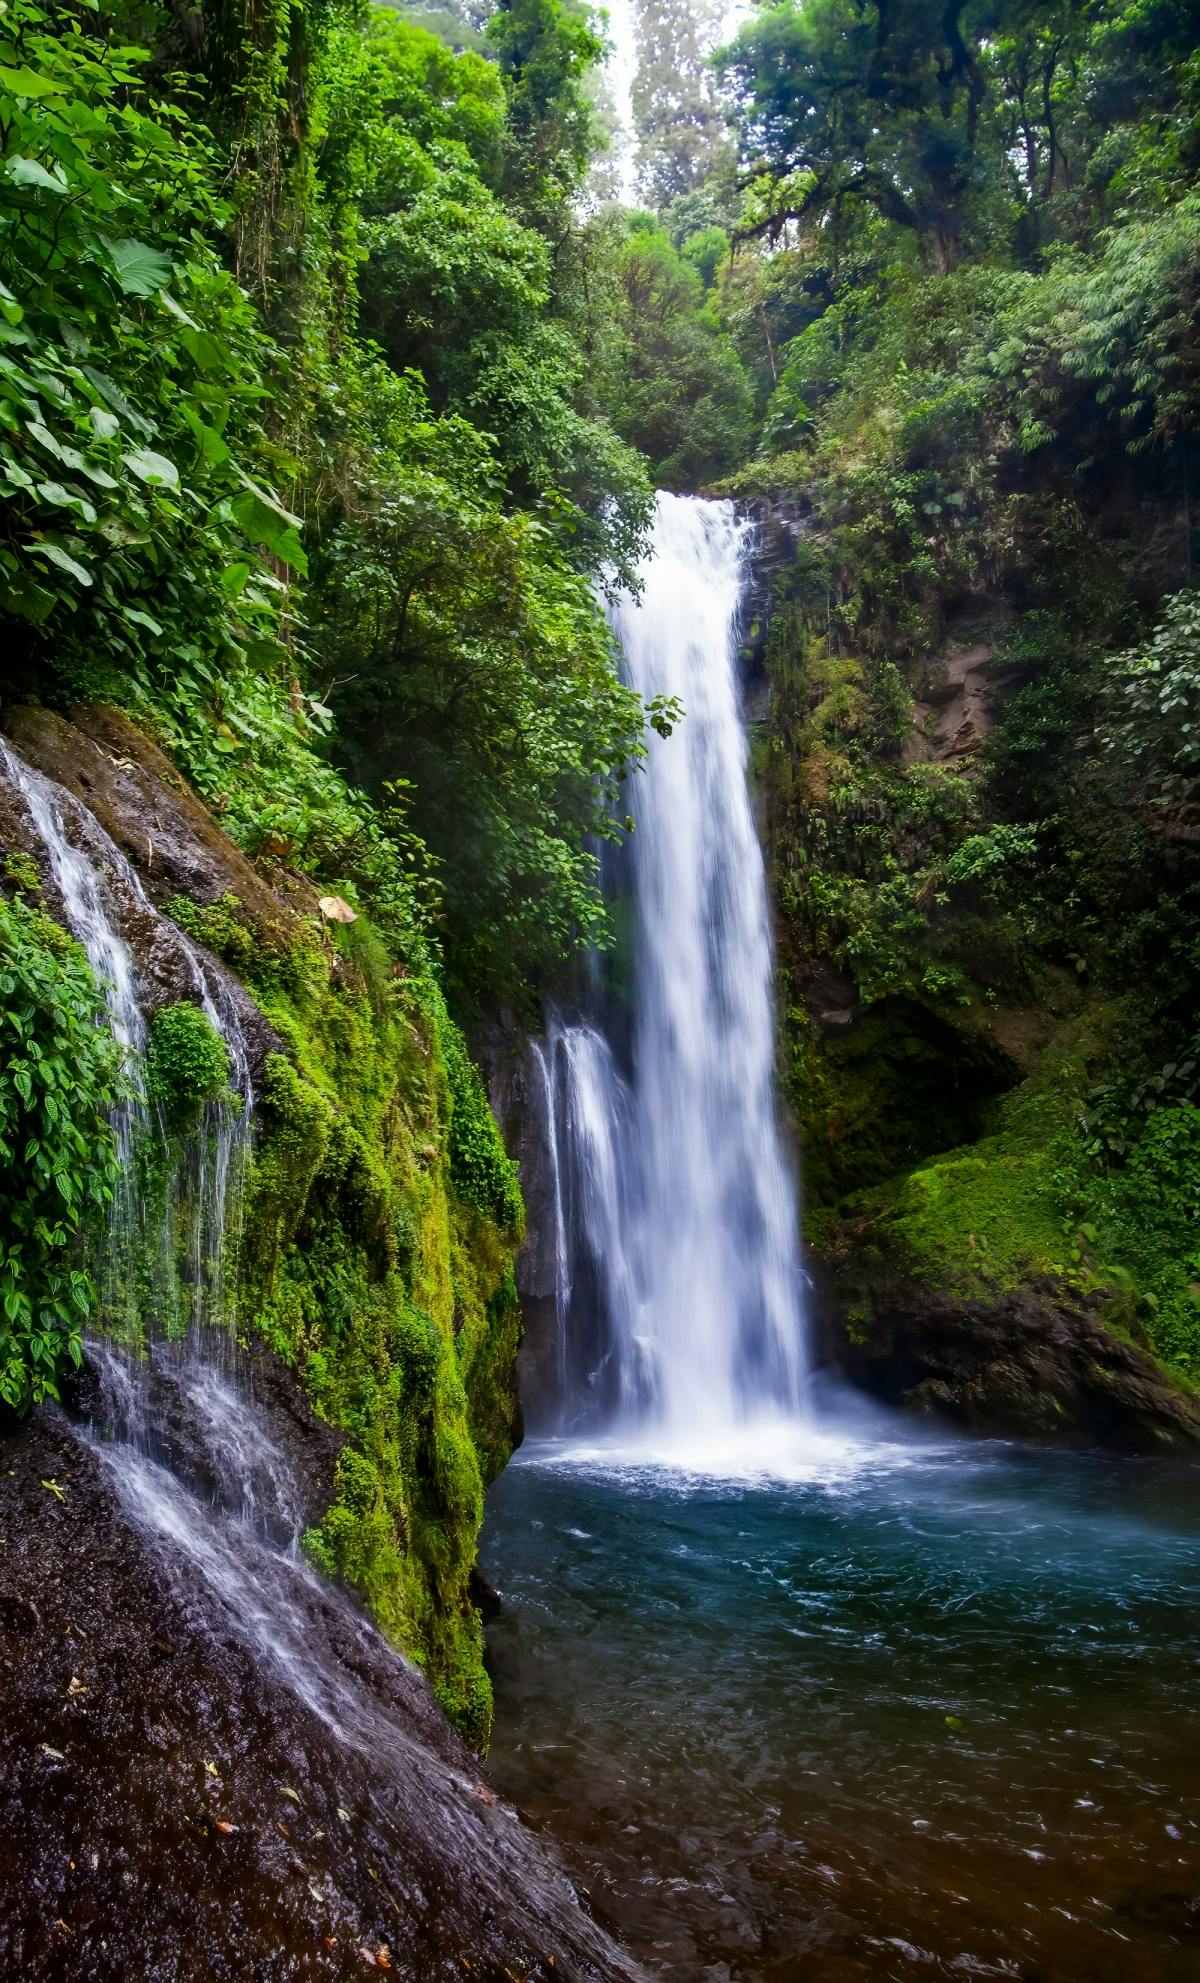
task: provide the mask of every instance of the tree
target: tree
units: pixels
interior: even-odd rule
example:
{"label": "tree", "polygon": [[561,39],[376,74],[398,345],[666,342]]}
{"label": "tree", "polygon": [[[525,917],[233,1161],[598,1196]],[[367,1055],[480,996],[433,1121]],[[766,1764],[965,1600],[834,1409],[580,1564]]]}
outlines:
{"label": "tree", "polygon": [[690,489],[733,469],[749,450],[752,432],[752,398],[744,369],[706,294],[696,262],[677,250],[651,215],[634,215],[618,258],[622,295],[623,353],[610,413],[620,435],[651,458],[658,479],[668,487]]}
{"label": "tree", "polygon": [[931,7],[923,0],[781,0],[755,17],[721,58],[721,67],[737,93],[744,155],[750,172],[770,184],[758,231],[777,231],[786,220],[826,221],[848,203],[866,206],[916,237],[927,265],[942,271],[955,265],[981,167],[978,148],[988,89],[978,34],[967,0]]}
{"label": "tree", "polygon": [[561,232],[569,220],[569,201],[586,176],[593,148],[593,117],[586,84],[587,73],[603,54],[603,44],[587,19],[555,0],[501,0],[487,27],[488,39],[497,53],[506,94],[508,139],[502,191],[526,221],[552,232]]}
{"label": "tree", "polygon": [[698,188],[713,174],[728,146],[724,117],[716,96],[715,77],[707,61],[718,39],[722,13],[718,0],[636,0],[636,31],[638,64],[632,91],[632,112],[638,139],[638,177],[641,196],[660,212],[680,196]]}

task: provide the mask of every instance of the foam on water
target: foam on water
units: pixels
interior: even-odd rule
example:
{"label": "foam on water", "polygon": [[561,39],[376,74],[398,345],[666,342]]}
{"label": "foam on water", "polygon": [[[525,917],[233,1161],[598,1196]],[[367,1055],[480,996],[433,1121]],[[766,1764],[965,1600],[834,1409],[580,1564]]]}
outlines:
{"label": "foam on water", "polygon": [[701,1430],[692,1436],[639,1427],[594,1438],[564,1437],[529,1441],[514,1458],[512,1465],[608,1478],[632,1488],[642,1484],[655,1492],[686,1492],[743,1488],[751,1490],[808,1486],[835,1488],[880,1475],[928,1467],[990,1450],[949,1436],[913,1431],[883,1417],[852,1411],[844,1419],[836,1414],[816,1421],[799,1421],[781,1414],[763,1416],[732,1426],[723,1438]]}

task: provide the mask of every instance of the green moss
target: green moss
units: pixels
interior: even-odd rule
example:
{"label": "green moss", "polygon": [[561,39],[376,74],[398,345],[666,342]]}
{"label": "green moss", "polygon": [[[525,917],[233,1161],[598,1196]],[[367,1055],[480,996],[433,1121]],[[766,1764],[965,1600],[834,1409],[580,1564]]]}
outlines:
{"label": "green moss", "polygon": [[1088,1264],[1072,1257],[1070,1203],[1076,1175],[1075,1129],[1090,1037],[1078,1031],[1033,1075],[997,1104],[995,1130],[972,1144],[945,1152],[874,1190],[855,1195],[838,1208],[841,1215],[868,1221],[873,1245],[900,1262],[922,1284],[970,1295],[1015,1288],[1029,1278],[1054,1278],[1077,1284],[1088,1276]]}
{"label": "green moss", "polygon": [[60,1366],[82,1361],[82,1329],[96,1311],[92,1282],[76,1264],[75,1242],[93,1220],[103,1220],[117,1177],[108,1111],[120,1090],[118,1054],[102,1018],[103,1000],[84,953],[54,922],[19,897],[10,902],[0,895],[0,1407],[18,1408],[54,1395]]}
{"label": "green moss", "polygon": [[188,896],[176,895],[167,905],[168,913],[178,926],[226,961],[236,970],[245,973],[255,954],[257,935],[241,914],[242,906],[238,895],[227,891],[217,901],[207,905],[198,904]]}
{"label": "green moss", "polygon": [[152,1019],[148,1034],[145,1061],[147,1092],[174,1128],[195,1124],[204,1105],[225,1095],[229,1082],[229,1063],[225,1045],[202,1009],[183,1002],[162,1008]]}
{"label": "green moss", "polygon": [[434,981],[393,971],[377,934],[367,931],[345,948],[306,937],[268,965],[255,991],[288,1051],[269,1059],[248,1198],[245,1277],[254,1327],[304,1376],[315,1409],[346,1436],[330,1508],[304,1541],[312,1562],[360,1589],[383,1629],[425,1667],[441,1702],[471,1741],[486,1742],[491,1699],[479,1620],[469,1597],[484,1486],[511,1451],[516,1418],[515,1357],[521,1331],[511,1264],[522,1222],[521,1198],[478,1079]]}
{"label": "green moss", "polygon": [[495,1220],[501,1229],[519,1236],[523,1231],[524,1211],[515,1164],[508,1158],[479,1075],[468,1054],[462,1036],[443,1010],[439,1016],[439,1037],[451,1098],[450,1135],[451,1178],[458,1194]]}
{"label": "green moss", "polygon": [[934,1285],[971,1291],[984,1287],[1013,1288],[1032,1275],[1062,1274],[1065,1251],[1061,1207],[1040,1153],[1002,1135],[985,1139],[965,1151],[953,1152],[910,1174],[886,1199],[885,1223],[890,1236],[912,1263],[919,1279]]}
{"label": "green moss", "polygon": [[787,1015],[784,1038],[784,1089],[803,1137],[805,1186],[810,1206],[829,1205],[866,1186],[881,1183],[930,1155],[956,1147],[985,1132],[998,1095],[1015,1083],[1019,1071],[1006,1054],[982,1032],[954,1024],[914,1000],[893,998],[871,1008],[842,1033],[821,1035],[803,1008],[793,1007]]}

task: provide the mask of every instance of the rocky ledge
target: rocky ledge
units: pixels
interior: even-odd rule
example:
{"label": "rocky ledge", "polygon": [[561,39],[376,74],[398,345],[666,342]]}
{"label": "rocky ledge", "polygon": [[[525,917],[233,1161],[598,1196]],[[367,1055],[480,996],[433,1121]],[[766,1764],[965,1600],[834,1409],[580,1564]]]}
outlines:
{"label": "rocky ledge", "polygon": [[880,1399],[947,1419],[976,1433],[1099,1445],[1143,1453],[1200,1441],[1200,1402],[1171,1383],[1150,1354],[1106,1324],[1100,1316],[1047,1284],[972,1298],[925,1287],[903,1276],[861,1275],[848,1265],[821,1304],[824,1354],[849,1380]]}
{"label": "rocky ledge", "polygon": [[449,1729],[421,1675],[389,1649],[346,1600],[297,1569],[294,1581],[306,1639],[340,1663],[342,1693],[322,1694],[254,1653],[233,1607],[195,1567],[153,1544],[125,1512],[110,1459],[61,1415],[46,1413],[0,1441],[0,1658],[5,1669],[0,1744],[0,1973],[31,1983],[129,1983],[282,1983],[304,1978],[346,1979],[380,1970],[417,1982],[635,1978],[638,1973],[586,1914],[552,1856],[487,1785],[480,1763]]}

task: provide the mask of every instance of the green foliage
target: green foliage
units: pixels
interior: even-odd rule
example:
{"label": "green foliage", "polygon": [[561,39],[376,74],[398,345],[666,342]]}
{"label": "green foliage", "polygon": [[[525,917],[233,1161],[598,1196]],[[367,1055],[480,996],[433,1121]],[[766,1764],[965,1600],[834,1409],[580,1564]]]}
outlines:
{"label": "green foliage", "polygon": [[588,69],[598,58],[603,47],[584,12],[554,0],[500,0],[487,25],[487,35],[498,57],[507,103],[507,139],[503,187],[533,222],[556,230],[562,227],[564,205],[581,183],[593,149],[592,111],[583,83]]}
{"label": "green foliage", "polygon": [[620,315],[622,340],[614,362],[611,390],[612,418],[621,435],[648,456],[662,485],[685,489],[712,480],[735,466],[750,446],[752,433],[750,388],[737,351],[706,298],[702,272],[720,252],[711,230],[691,238],[702,243],[694,255],[677,249],[663,228],[645,215],[633,215],[616,260],[623,300]]}
{"label": "green foliage", "polygon": [[[152,7],[131,12],[165,40],[155,60],[122,45],[115,15],[13,1],[5,75],[36,78],[2,98],[9,166],[0,184],[0,306],[7,319],[0,370],[0,461],[9,461],[8,610],[23,621],[17,664],[35,691],[118,700],[149,720],[250,856],[300,868],[326,889],[350,883],[413,969],[424,965],[423,934],[440,919],[458,983],[483,996],[491,973],[514,993],[604,931],[591,836],[612,831],[614,785],[642,750],[643,713],[618,682],[593,580],[630,574],[649,510],[643,464],[599,414],[585,347],[593,336],[587,257],[569,202],[586,160],[585,70],[599,46],[579,18],[547,0],[505,9],[492,26],[497,59],[452,54],[436,38],[382,10],[299,5],[214,17],[186,79],[169,75],[163,51],[183,48]],[[347,788],[345,763],[369,790]]]}
{"label": "green foliage", "polygon": [[[869,1181],[883,1239],[930,1283],[980,1291],[1046,1275],[1113,1314],[1181,1370],[1195,1354],[1187,1166],[1195,1088],[1194,1015],[1200,980],[1195,657],[1193,498],[1199,248],[1194,35],[1174,0],[1096,8],[850,6],[823,3],[758,9],[729,58],[749,188],[734,267],[719,277],[721,313],[758,388],[762,455],[729,483],[804,516],[767,639],[773,701],[764,751],[787,1008],[788,1092],[805,1131],[815,1194],[824,1204]],[[1033,1074],[991,1120],[987,1068],[963,1048],[992,1028]],[[933,1107],[920,1075],[928,1036],[939,1022],[955,1033],[938,1051],[965,1113]],[[851,981],[853,1023],[825,1038],[812,1023],[830,962]],[[1030,1044],[1040,1029],[1063,1041],[1082,998],[1098,1017],[1088,1040],[1046,1071]],[[894,1111],[912,1123],[916,1150],[891,1125]],[[761,234],[775,245],[768,259],[743,245]]]}
{"label": "green foliage", "polygon": [[273,653],[285,565],[304,567],[296,520],[258,478],[272,472],[260,425],[272,354],[246,300],[222,266],[214,238],[224,223],[217,158],[203,129],[178,105],[146,111],[138,51],[107,40],[88,16],[13,0],[0,23],[0,123],[5,158],[0,180],[0,484],[7,498],[0,547],[0,606],[19,626],[24,651],[78,655],[149,691],[169,677],[176,695],[195,694],[220,671]]}
{"label": "green foliage", "polygon": [[196,1121],[205,1103],[220,1099],[229,1089],[229,1063],[225,1045],[206,1014],[196,1005],[183,1002],[161,1008],[155,1015],[148,1031],[145,1058],[146,1093],[162,1112],[167,1125],[176,1130]]}
{"label": "green foliage", "polygon": [[450,1172],[455,1191],[493,1219],[501,1230],[520,1238],[524,1230],[524,1210],[516,1166],[507,1156],[480,1077],[454,1024],[448,1018],[439,1020],[439,1038],[451,1098],[449,1136]]}
{"label": "green foliage", "polygon": [[914,241],[927,267],[945,272],[982,245],[1025,246],[1053,235],[1056,227],[1096,225],[1113,194],[1169,195],[1195,163],[1194,26],[1180,0],[1122,0],[1097,8],[1003,0],[998,5],[850,4],[850,0],[778,0],[756,12],[721,61],[736,101],[744,164],[758,175],[748,215],[754,228],[777,233],[792,221],[825,232],[837,249],[865,228],[884,226],[904,242]]}
{"label": "green foliage", "polygon": [[1007,898],[1037,856],[1037,827],[994,823],[983,833],[970,835],[956,847],[946,863],[945,876],[951,886],[976,890],[990,906],[997,906]]}
{"label": "green foliage", "polygon": [[1101,1171],[1080,1193],[1080,1206],[1095,1246],[1105,1259],[1117,1263],[1140,1292],[1146,1330],[1154,1350],[1163,1360],[1195,1378],[1200,1370],[1200,1108],[1186,1102],[1153,1110],[1122,1166]]}
{"label": "green foliage", "polygon": [[175,895],[167,905],[167,912],[176,924],[244,975],[255,956],[255,934],[242,917],[240,899],[230,891],[214,902],[202,905],[187,896]]}
{"label": "green foliage", "polygon": [[711,0],[638,0],[633,10],[636,35],[637,67],[632,86],[630,107],[638,141],[638,180],[644,198],[660,210],[701,189],[728,166],[730,147],[709,57],[721,30],[723,9]]}
{"label": "green foliage", "polygon": [[611,643],[590,584],[556,547],[550,525],[524,511],[507,511],[486,443],[457,416],[434,421],[419,383],[373,369],[364,374],[353,414],[364,442],[364,472],[387,477],[360,490],[357,510],[331,529],[316,567],[333,665],[348,681],[340,701],[343,725],[365,778],[376,790],[399,769],[411,787],[414,823],[437,856],[456,974],[474,991],[513,989],[522,971],[545,976],[578,943],[604,933],[592,836],[612,837],[620,774],[643,753],[644,712],[615,676]]}
{"label": "green foliage", "polygon": [[948,267],[958,252],[964,205],[975,188],[980,107],[985,88],[975,34],[964,36],[962,4],[935,11],[916,0],[888,8],[850,5],[847,0],[784,0],[759,12],[725,57],[725,68],[737,92],[745,151],[764,174],[764,225],[834,216],[847,201],[859,201],[896,226],[914,231],[930,261]]}
{"label": "green foliage", "polygon": [[108,1113],[119,1093],[118,1055],[104,1021],[104,1007],[83,954],[50,920],[19,897],[0,901],[0,1318],[0,1399],[10,1407],[56,1395],[56,1378],[63,1361],[81,1362],[81,1331],[93,1308],[92,1284],[78,1265],[74,1244],[85,1222],[107,1206],[117,1176]]}
{"label": "green foliage", "polygon": [[1156,830],[1167,834],[1191,832],[1200,767],[1200,596],[1188,590],[1169,600],[1161,621],[1146,643],[1114,658],[1107,664],[1105,690],[1110,717],[1102,741],[1140,802],[1154,809]]}

